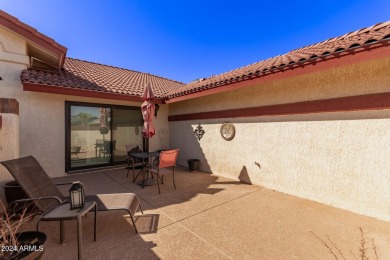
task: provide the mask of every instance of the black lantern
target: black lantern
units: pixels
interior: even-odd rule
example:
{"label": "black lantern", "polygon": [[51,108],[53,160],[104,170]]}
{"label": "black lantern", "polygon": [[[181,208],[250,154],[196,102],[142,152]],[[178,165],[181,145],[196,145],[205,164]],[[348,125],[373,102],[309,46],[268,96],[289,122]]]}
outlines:
{"label": "black lantern", "polygon": [[78,181],[76,182],[74,182],[69,190],[70,200],[70,205],[71,205],[70,209],[76,209],[83,208],[84,206],[84,184]]}

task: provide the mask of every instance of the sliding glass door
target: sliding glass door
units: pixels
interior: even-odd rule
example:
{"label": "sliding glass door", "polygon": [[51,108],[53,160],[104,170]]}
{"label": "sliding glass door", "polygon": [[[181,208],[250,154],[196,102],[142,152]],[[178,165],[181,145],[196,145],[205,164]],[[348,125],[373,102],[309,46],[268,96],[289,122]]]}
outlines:
{"label": "sliding glass door", "polygon": [[112,133],[112,137],[115,142],[115,152],[113,155],[113,163],[125,161],[127,157],[127,153],[125,147],[126,144],[130,144],[132,148],[133,147],[138,146],[143,150],[143,145],[142,130],[143,120],[140,108],[138,108],[135,110],[119,108],[113,108]]}
{"label": "sliding glass door", "polygon": [[142,137],[142,123],[143,125],[142,115],[139,107],[110,106],[111,105],[94,104],[70,102],[66,102],[66,145],[65,150],[66,158],[66,171],[111,165],[125,162],[127,157],[125,144],[139,145],[143,150],[144,146],[144,141]]}

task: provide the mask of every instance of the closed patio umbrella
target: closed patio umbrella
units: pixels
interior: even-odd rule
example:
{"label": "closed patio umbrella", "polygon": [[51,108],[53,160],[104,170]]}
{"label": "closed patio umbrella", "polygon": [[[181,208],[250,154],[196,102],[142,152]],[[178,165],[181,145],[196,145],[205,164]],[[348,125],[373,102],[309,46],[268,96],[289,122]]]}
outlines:
{"label": "closed patio umbrella", "polygon": [[152,121],[155,111],[155,106],[152,101],[154,97],[154,96],[153,92],[149,83],[147,83],[145,87],[145,90],[143,95],[142,98],[144,101],[141,106],[142,115],[144,120],[143,131],[143,136],[147,138],[148,138],[152,137],[155,133],[155,129]]}
{"label": "closed patio umbrella", "polygon": [[107,113],[106,108],[99,108],[100,118],[99,117],[100,126],[99,130],[102,135],[103,135],[103,143],[105,140],[105,135],[108,134],[109,130],[107,126]]}

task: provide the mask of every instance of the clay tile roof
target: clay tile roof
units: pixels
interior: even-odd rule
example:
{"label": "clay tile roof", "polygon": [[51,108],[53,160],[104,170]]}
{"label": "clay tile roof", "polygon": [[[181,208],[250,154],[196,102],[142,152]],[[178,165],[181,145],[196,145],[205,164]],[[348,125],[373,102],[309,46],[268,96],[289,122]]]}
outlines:
{"label": "clay tile roof", "polygon": [[150,83],[156,98],[163,98],[167,92],[183,87],[183,83],[145,73],[100,64],[71,58],[66,58],[63,68],[59,73],[41,71],[30,69],[22,71],[21,76],[22,83],[38,84],[43,85],[55,86],[92,91],[97,91],[111,93],[121,94],[140,97],[143,93],[146,83]]}
{"label": "clay tile roof", "polygon": [[[66,58],[63,68],[59,73],[47,72],[30,69],[22,71],[21,78],[23,83],[63,87],[73,89],[79,89],[89,91],[98,91],[104,93],[113,93],[138,97],[142,96],[145,84],[149,82],[153,89],[156,98],[170,99],[202,91],[213,88],[222,87],[226,85],[258,77],[262,77],[278,71],[282,71],[292,69],[298,66],[303,66],[312,62],[320,61],[332,56],[336,56],[346,52],[354,51],[360,47],[369,47],[373,43],[388,43],[390,40],[390,21],[383,23],[379,23],[370,27],[361,29],[338,37],[329,39],[322,42],[303,47],[275,57],[248,65],[237,69],[204,79],[187,84],[160,77],[145,73],[124,69],[71,58]],[[0,18],[5,15],[0,12]],[[48,37],[46,41],[52,40]],[[24,25],[25,29],[29,26]],[[36,29],[29,29],[32,31]]]}
{"label": "clay tile roof", "polygon": [[261,77],[277,71],[291,69],[297,66],[301,66],[311,62],[319,61],[330,55],[339,55],[344,52],[353,51],[355,48],[368,46],[373,43],[386,43],[390,41],[390,21],[383,23],[379,23],[370,27],[361,29],[353,32],[348,33],[339,37],[329,39],[319,43],[314,44],[291,51],[289,53],[258,62],[227,72],[205,79],[189,83],[185,87],[174,89],[167,94],[167,98],[173,98],[183,96],[191,93],[200,92],[211,88],[215,88],[241,81],[257,77]]}

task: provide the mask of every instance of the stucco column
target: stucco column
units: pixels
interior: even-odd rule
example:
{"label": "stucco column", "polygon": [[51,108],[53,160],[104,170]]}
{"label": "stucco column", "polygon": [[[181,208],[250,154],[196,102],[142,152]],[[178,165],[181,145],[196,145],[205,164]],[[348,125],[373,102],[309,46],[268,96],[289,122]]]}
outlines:
{"label": "stucco column", "polygon": [[[0,98],[0,161],[2,161],[17,158],[19,157],[19,105],[18,101],[14,99]],[[0,166],[0,197],[2,201],[5,201],[4,193],[3,188],[3,184],[13,179],[9,172],[2,166]]]}

